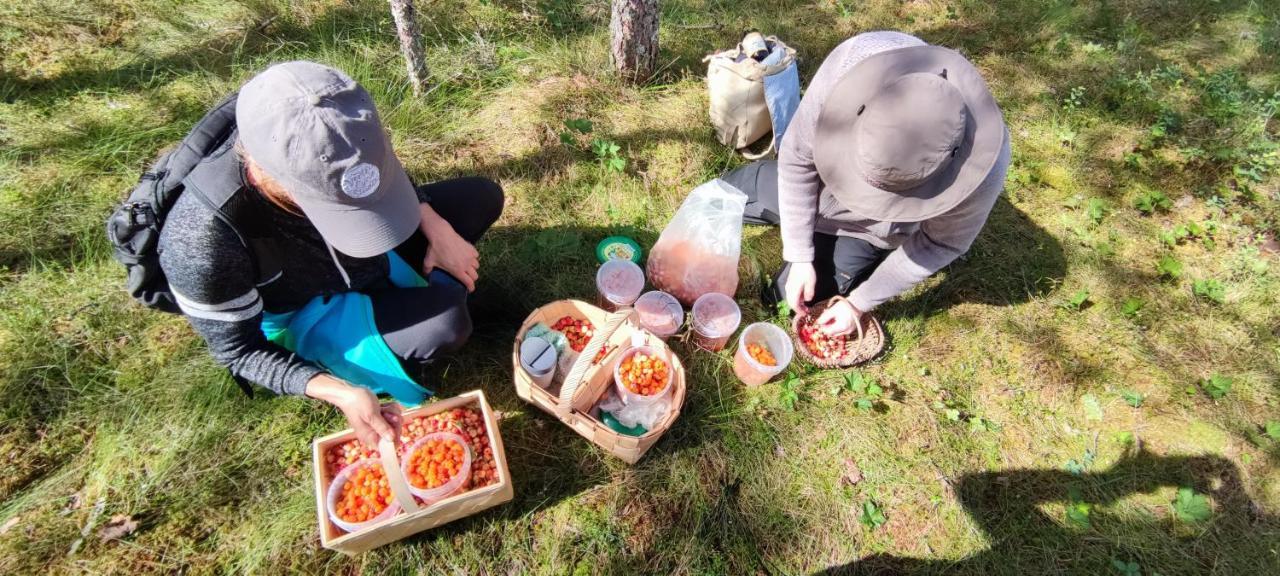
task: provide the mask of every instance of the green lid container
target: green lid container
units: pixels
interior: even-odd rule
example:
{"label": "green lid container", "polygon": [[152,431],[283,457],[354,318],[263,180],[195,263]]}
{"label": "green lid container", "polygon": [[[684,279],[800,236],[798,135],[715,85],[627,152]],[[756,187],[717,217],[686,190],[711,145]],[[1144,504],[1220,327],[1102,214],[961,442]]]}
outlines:
{"label": "green lid container", "polygon": [[638,243],[626,236],[611,236],[601,241],[596,248],[596,255],[599,262],[603,263],[609,260],[616,259],[630,260],[637,264],[641,264],[642,251]]}

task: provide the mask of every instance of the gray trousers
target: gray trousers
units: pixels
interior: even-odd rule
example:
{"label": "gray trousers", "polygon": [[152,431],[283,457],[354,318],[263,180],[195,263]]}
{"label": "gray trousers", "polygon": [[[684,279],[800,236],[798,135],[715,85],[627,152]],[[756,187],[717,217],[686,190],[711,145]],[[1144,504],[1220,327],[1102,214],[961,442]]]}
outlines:
{"label": "gray trousers", "polygon": [[[890,252],[857,238],[815,233],[814,238],[815,253],[813,262],[817,275],[814,297],[809,303],[819,302],[837,295],[847,295],[870,275]],[[780,224],[778,193],[778,173],[776,160],[763,160],[740,167],[724,175],[722,179],[736,187],[748,196],[743,223],[775,226]],[[784,263],[783,267],[774,275],[771,283],[762,289],[761,298],[767,307],[785,300],[783,293],[790,268],[790,263]]]}

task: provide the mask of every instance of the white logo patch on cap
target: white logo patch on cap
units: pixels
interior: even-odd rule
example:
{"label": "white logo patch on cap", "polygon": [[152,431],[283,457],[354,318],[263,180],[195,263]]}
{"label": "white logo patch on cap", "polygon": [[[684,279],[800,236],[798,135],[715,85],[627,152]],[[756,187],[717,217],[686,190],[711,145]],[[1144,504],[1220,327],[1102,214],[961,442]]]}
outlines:
{"label": "white logo patch on cap", "polygon": [[351,198],[363,198],[372,194],[377,190],[380,183],[380,173],[376,167],[368,163],[360,163],[344,171],[341,180],[342,191]]}

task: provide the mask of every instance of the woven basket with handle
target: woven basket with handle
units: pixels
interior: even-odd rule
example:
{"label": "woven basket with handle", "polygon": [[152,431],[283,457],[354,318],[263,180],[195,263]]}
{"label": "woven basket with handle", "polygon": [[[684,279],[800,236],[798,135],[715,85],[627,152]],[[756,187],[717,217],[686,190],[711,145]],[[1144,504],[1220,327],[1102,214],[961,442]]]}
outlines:
{"label": "woven basket with handle", "polygon": [[[534,310],[525,320],[513,345],[512,359],[516,392],[519,397],[561,420],[590,441],[628,463],[635,463],[662,437],[679,416],[685,398],[686,386],[683,365],[660,338],[641,328],[632,309],[628,308],[612,313],[578,300],[560,300]],[[613,384],[613,368],[621,353],[633,345],[645,345],[657,349],[669,360],[673,372],[670,410],[666,416],[644,435],[637,437],[617,433],[591,415],[592,408]],[[561,383],[544,388],[536,384],[520,364],[519,349],[525,334],[534,324],[541,323],[550,326],[564,316],[589,320],[594,327],[594,333]],[[602,348],[608,351],[599,362],[593,361]]]}
{"label": "woven basket with handle", "polygon": [[807,314],[797,314],[792,323],[792,332],[796,353],[814,365],[825,368],[847,367],[862,364],[878,356],[885,349],[886,339],[883,327],[879,320],[871,313],[863,313],[861,317],[862,329],[862,338],[852,337],[845,344],[843,354],[829,358],[819,358],[810,351],[807,345],[800,337],[801,328],[816,321],[827,308],[836,302],[844,300],[844,297],[837,296],[812,306]]}

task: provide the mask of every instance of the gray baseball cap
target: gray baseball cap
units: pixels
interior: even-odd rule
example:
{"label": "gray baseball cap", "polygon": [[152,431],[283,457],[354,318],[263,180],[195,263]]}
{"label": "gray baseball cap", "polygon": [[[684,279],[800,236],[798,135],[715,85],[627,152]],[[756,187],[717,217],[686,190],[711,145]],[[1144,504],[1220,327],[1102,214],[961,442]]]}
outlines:
{"label": "gray baseball cap", "polygon": [[341,71],[314,62],[296,61],[274,65],[248,81],[239,92],[236,115],[240,141],[250,158],[285,189],[328,243],[340,252],[355,257],[372,257],[385,253],[408,239],[419,226],[420,216],[416,194],[381,125],[371,97],[360,85]]}

